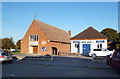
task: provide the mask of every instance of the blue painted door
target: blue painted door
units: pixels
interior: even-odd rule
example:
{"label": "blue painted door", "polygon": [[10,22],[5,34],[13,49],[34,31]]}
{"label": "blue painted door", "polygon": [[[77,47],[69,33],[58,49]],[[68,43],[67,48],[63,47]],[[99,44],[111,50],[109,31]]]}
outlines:
{"label": "blue painted door", "polygon": [[89,53],[90,49],[90,44],[83,44],[83,53]]}

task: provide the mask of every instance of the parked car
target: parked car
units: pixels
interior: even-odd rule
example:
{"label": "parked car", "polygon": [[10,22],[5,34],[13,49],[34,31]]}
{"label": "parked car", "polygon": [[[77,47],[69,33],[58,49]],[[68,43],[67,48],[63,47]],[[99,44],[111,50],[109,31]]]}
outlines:
{"label": "parked car", "polygon": [[4,50],[0,50],[0,62],[7,61],[12,62],[12,57],[10,53],[8,51]]}
{"label": "parked car", "polygon": [[15,49],[10,49],[11,52],[17,52],[17,50]]}
{"label": "parked car", "polygon": [[110,51],[106,49],[91,49],[89,53],[89,56],[94,56],[94,57],[99,56],[103,57],[102,56],[106,57],[106,56],[111,54],[115,51],[113,50],[114,51]]}
{"label": "parked car", "polygon": [[120,49],[116,49],[118,50],[115,50],[113,54],[109,55],[106,56],[106,63],[111,66],[115,68],[116,68],[120,69]]}
{"label": "parked car", "polygon": [[6,50],[1,50],[8,53],[10,53],[10,52]]}

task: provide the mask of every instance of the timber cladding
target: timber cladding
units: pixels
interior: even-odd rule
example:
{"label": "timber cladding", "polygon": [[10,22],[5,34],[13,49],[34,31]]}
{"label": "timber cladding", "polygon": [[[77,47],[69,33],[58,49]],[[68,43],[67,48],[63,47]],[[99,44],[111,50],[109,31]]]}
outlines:
{"label": "timber cladding", "polygon": [[[25,35],[23,39],[22,38],[21,47],[21,53],[34,53],[43,55],[47,55],[47,54],[51,55],[53,51],[54,52],[55,51],[56,52],[57,50],[57,54],[55,55],[58,55],[58,52],[70,52],[70,37],[67,33],[67,32],[63,30],[50,25],[34,19],[28,30]],[[30,36],[33,35],[38,35],[38,41],[30,41]],[[31,45],[30,43],[37,44],[35,45]],[[33,40],[35,38],[34,36]]]}

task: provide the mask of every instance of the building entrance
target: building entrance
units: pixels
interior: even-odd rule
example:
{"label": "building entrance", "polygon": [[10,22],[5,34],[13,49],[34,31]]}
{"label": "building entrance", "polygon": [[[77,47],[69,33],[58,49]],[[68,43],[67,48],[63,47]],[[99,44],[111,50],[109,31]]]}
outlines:
{"label": "building entrance", "polygon": [[38,46],[33,46],[33,52],[34,54],[38,54]]}
{"label": "building entrance", "polygon": [[55,55],[57,55],[57,48],[56,47],[52,47],[52,53]]}

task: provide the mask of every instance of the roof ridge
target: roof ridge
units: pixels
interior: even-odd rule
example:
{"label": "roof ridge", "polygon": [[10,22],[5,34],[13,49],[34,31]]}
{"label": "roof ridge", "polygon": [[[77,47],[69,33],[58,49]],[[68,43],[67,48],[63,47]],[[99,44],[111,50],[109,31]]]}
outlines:
{"label": "roof ridge", "polygon": [[48,25],[60,30],[67,32],[64,30],[51,25],[41,21],[35,19],[35,21],[38,21]]}
{"label": "roof ridge", "polygon": [[98,31],[92,27],[92,28],[100,34],[106,37],[107,38],[106,36]]}
{"label": "roof ridge", "polygon": [[[79,39],[87,38],[85,39],[90,38],[94,38],[92,37],[97,38],[108,38],[106,36],[95,29],[91,26],[89,27],[83,31],[71,38],[72,39],[76,39],[81,38]],[[88,32],[91,31],[93,30],[93,32],[95,32],[97,36],[94,37],[92,33],[92,36],[90,36],[85,32],[88,31]],[[86,34],[87,34],[87,35],[86,36]],[[86,37],[87,36],[89,37]]]}
{"label": "roof ridge", "polygon": [[87,30],[87,29],[91,27],[92,26],[89,27],[76,35],[73,37],[71,39],[82,33]]}

